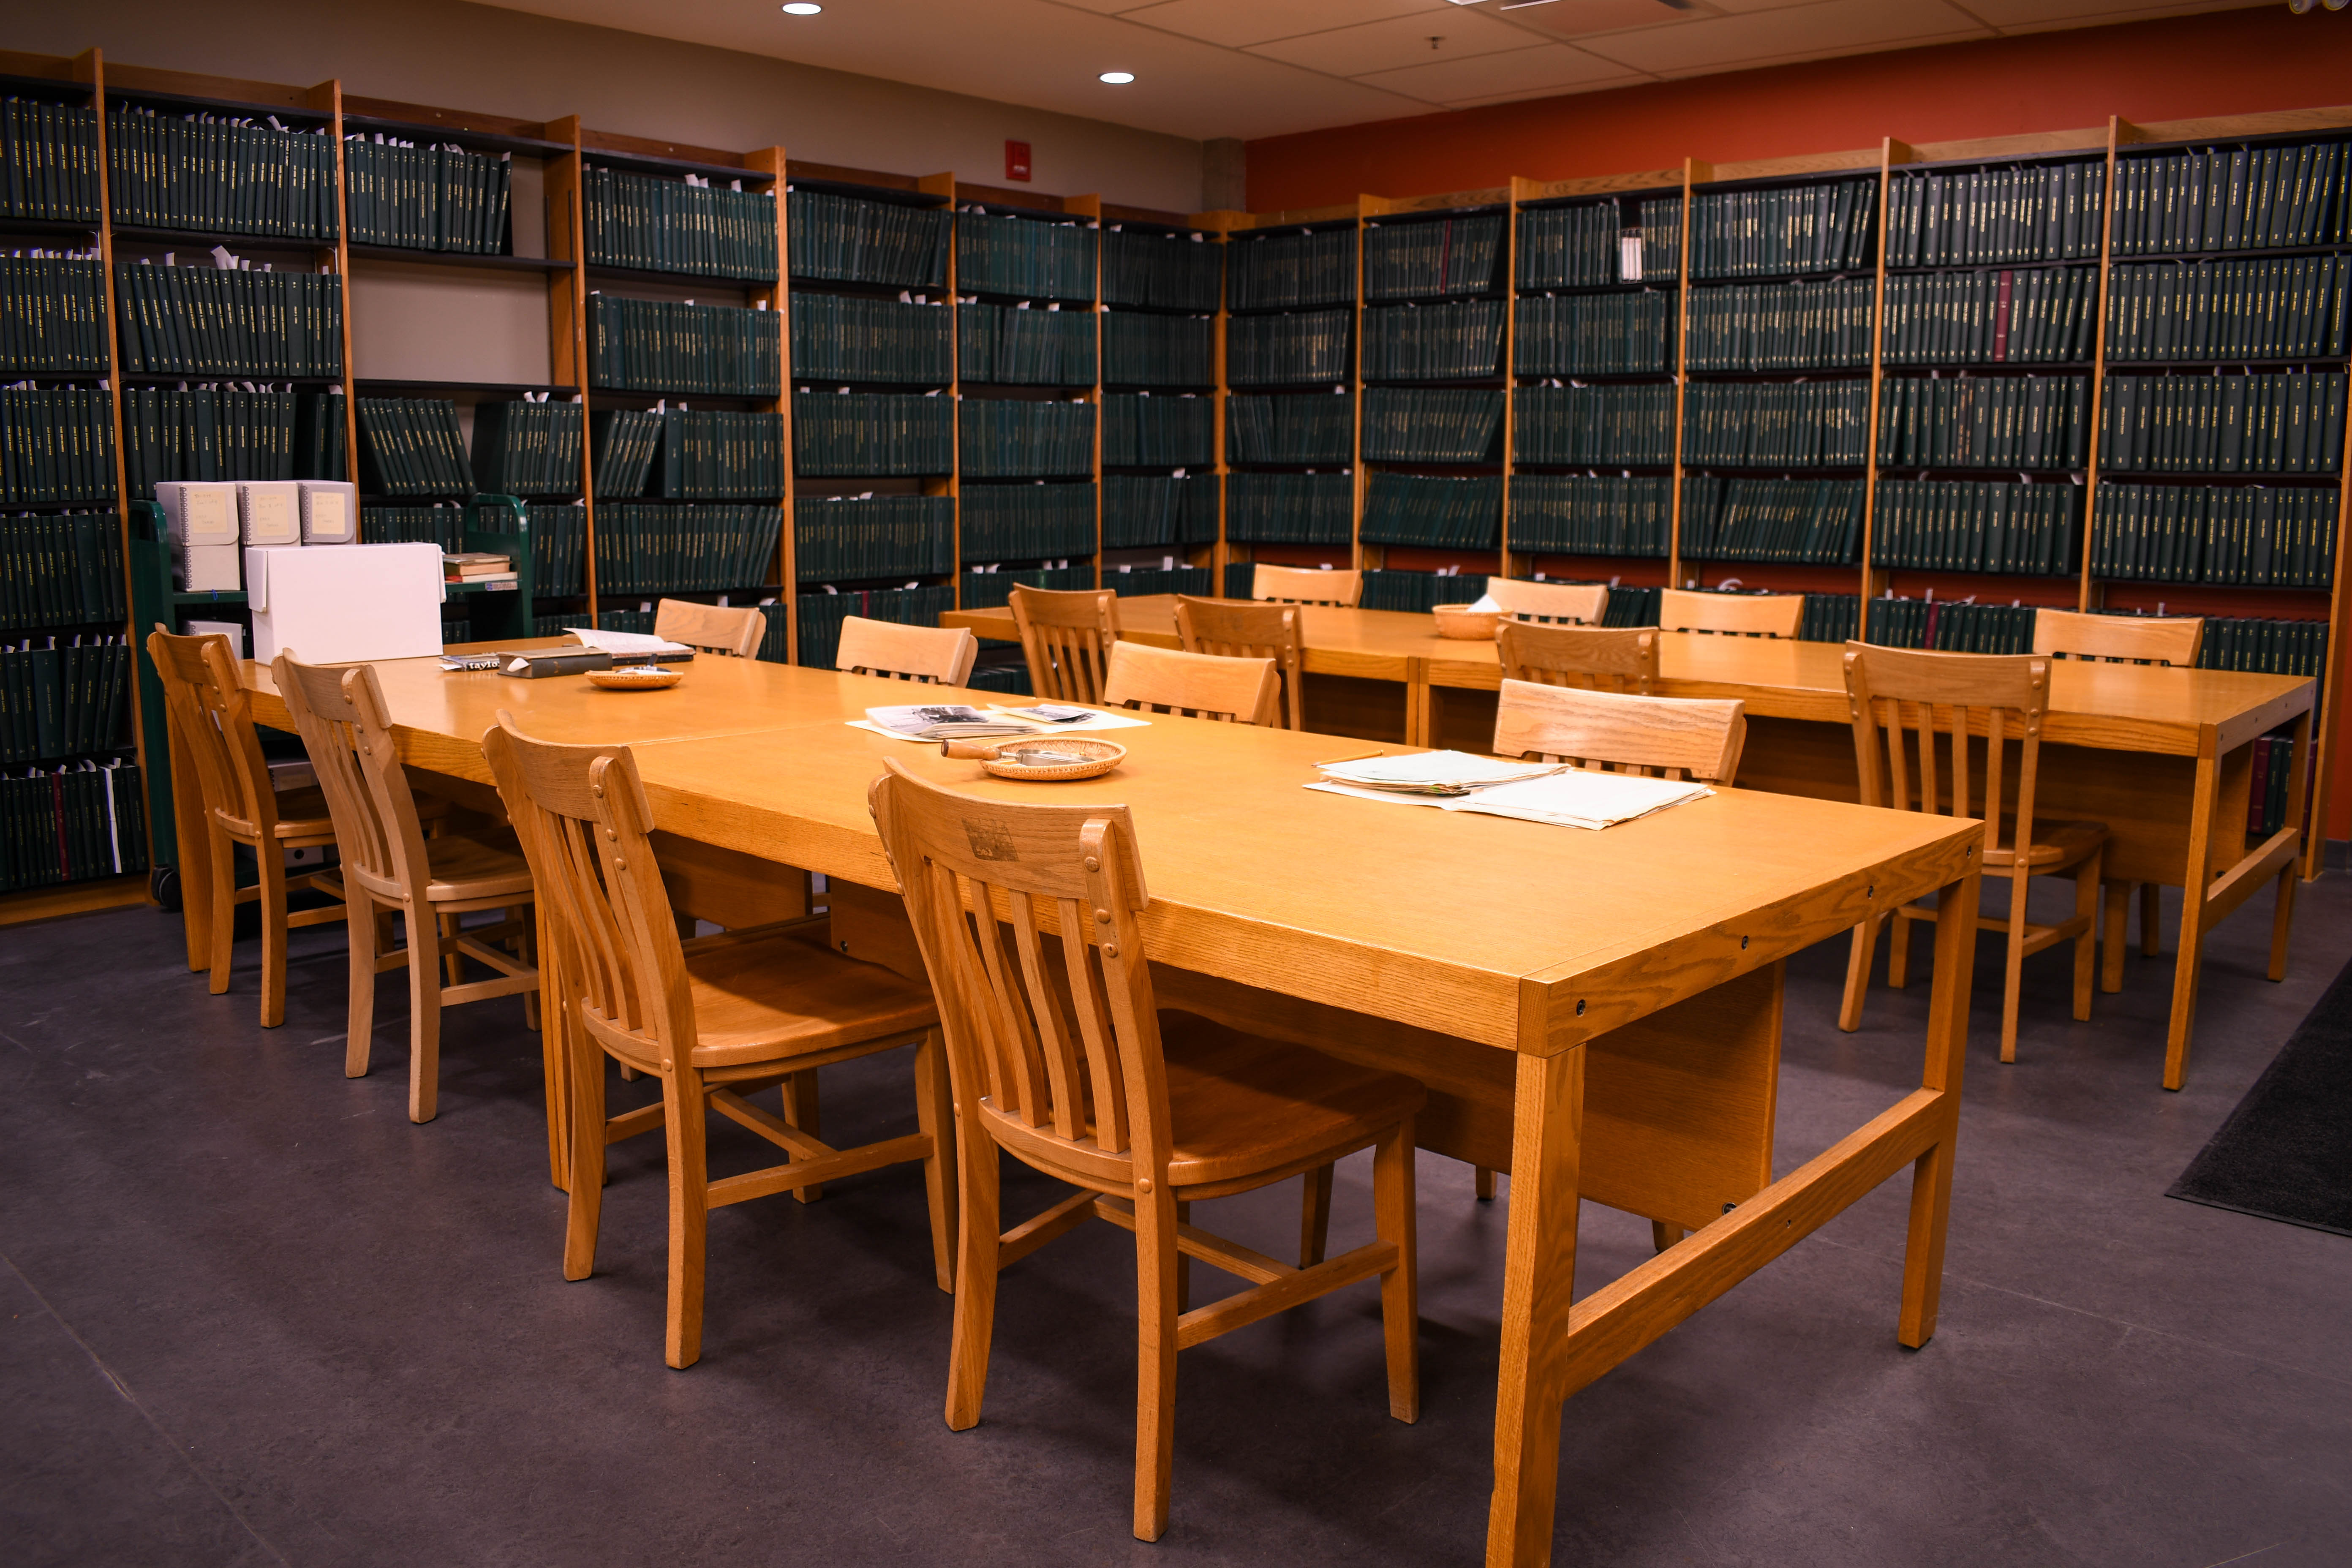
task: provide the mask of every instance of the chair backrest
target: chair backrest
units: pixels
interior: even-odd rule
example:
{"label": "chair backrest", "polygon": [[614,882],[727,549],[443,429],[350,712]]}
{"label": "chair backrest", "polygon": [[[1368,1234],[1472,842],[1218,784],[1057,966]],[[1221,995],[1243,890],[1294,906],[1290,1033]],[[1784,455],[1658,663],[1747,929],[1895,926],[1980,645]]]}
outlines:
{"label": "chair backrest", "polygon": [[1729,784],[1734,780],[1745,740],[1744,704],[1738,700],[1673,699],[1559,687],[1506,679],[1501,685],[1493,747],[1496,755],[1567,761],[1601,770]]}
{"label": "chair backrest", "polygon": [[835,668],[843,671],[959,687],[965,685],[978,653],[978,639],[969,629],[926,627],[850,616],[842,621]]}
{"label": "chair backrest", "polygon": [[1559,584],[1494,576],[1487,578],[1486,595],[1517,620],[1600,626],[1605,613],[1610,590],[1605,584]]}
{"label": "chair backrest", "polygon": [[1752,595],[1696,592],[1668,588],[1661,591],[1659,626],[1663,630],[1749,636],[1789,639],[1797,637],[1804,607],[1803,595]]}
{"label": "chair backrest", "polygon": [[[1164,1060],[1150,968],[1138,916],[1149,902],[1129,814],[1126,806],[1017,803],[973,797],[926,784],[891,758],[869,791],[869,805],[898,881],[937,1000],[959,1105],[986,1097],[1000,1135],[1049,1141],[1112,1181],[1166,1169],[1169,1123]],[[1048,909],[1057,933],[1049,935],[1040,915]]]}
{"label": "chair backrest", "polygon": [[370,664],[332,668],[304,665],[285,649],[272,664],[274,680],[307,750],[334,826],[341,865],[371,893],[394,900],[420,897],[431,878],[422,826],[390,725],[377,676]]}
{"label": "chair backrest", "polygon": [[687,1061],[697,1042],[695,1016],[675,919],[648,837],[654,819],[632,756],[626,747],[559,744],[532,740],[516,729],[512,714],[502,710],[482,742],[485,753],[530,868],[551,944],[559,995],[598,1042],[648,1066]]}
{"label": "chair backrest", "polygon": [[1502,674],[1507,679],[1641,695],[1653,693],[1658,679],[1659,634],[1654,628],[1547,626],[1506,621],[1498,629],[1497,647]]}
{"label": "chair backrest", "polygon": [[[237,675],[236,653],[224,635],[184,636],[170,633],[158,624],[148,638],[148,652],[164,689],[167,721],[195,773],[194,783],[206,812],[249,826],[266,839],[274,835],[277,819],[275,792],[253,723],[249,697]],[[200,847],[184,847],[183,853],[201,853]]]}
{"label": "chair backrest", "polygon": [[1051,591],[1017,584],[1011,588],[1009,605],[1023,645],[1034,695],[1043,700],[1086,703],[1099,702],[1109,648],[1118,638],[1117,596],[1110,590]]}
{"label": "chair backrest", "polygon": [[2205,624],[2203,617],[2155,617],[2096,615],[2043,608],[2035,613],[2032,653],[2040,655],[2110,662],[2147,662],[2187,668],[2197,664]]}
{"label": "chair backrest", "polygon": [[[1986,849],[1998,848],[2007,744],[2013,737],[2021,746],[2014,814],[2014,843],[2031,845],[2042,728],[2050,699],[2050,659],[2041,655],[2000,656],[1898,649],[1848,642],[1843,665],[1864,805],[1984,819]],[[1981,800],[1971,802],[1970,732],[1984,735]],[[1939,758],[1937,736],[1946,742]]]}
{"label": "chair backrest", "polygon": [[1112,647],[1102,700],[1104,705],[1264,725],[1276,722],[1279,689],[1277,668],[1273,658],[1234,658],[1175,651],[1123,640]]}
{"label": "chair backrest", "polygon": [[1277,718],[1285,728],[1303,729],[1303,647],[1297,607],[1274,603],[1254,603],[1177,595],[1174,620],[1185,652],[1233,658],[1263,658],[1274,660],[1283,686]]}
{"label": "chair backrest", "polygon": [[1254,567],[1250,597],[1255,600],[1356,607],[1361,602],[1362,576],[1361,571],[1306,569],[1258,564]]}
{"label": "chair backrest", "polygon": [[759,606],[720,606],[666,598],[656,603],[655,635],[702,650],[749,658],[757,651],[768,629],[767,616]]}

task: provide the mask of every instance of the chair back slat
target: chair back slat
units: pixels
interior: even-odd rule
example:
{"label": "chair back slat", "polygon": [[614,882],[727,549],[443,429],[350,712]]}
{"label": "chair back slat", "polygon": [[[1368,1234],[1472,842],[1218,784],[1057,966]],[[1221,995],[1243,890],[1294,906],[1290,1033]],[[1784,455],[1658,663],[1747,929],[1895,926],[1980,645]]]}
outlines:
{"label": "chair back slat", "polygon": [[1040,700],[1099,704],[1109,648],[1119,639],[1116,595],[1108,590],[1050,591],[1017,584],[1011,589],[1009,604],[1024,648],[1034,694]]}
{"label": "chair back slat", "polygon": [[[2013,735],[2019,747],[2020,771],[2012,837],[2021,878],[2031,847],[2041,731],[2048,711],[2050,659],[2041,655],[1998,656],[1896,649],[1849,642],[1844,662],[1864,805],[1985,821],[1985,849],[1998,849],[2004,808],[2008,746]],[[1980,803],[1972,798],[1975,778],[1969,742],[1977,735],[1985,740]]]}
{"label": "chair back slat", "polygon": [[1234,658],[1175,651],[1122,640],[1112,647],[1102,700],[1104,705],[1268,726],[1276,721],[1277,667],[1272,658]]}
{"label": "chair back slat", "polygon": [[1537,625],[1515,621],[1504,623],[1498,629],[1497,650],[1504,679],[1635,695],[1652,695],[1658,681],[1659,633],[1654,629]]}
{"label": "chair back slat", "polygon": [[1496,755],[1566,761],[1598,769],[1729,784],[1735,778],[1745,735],[1744,704],[1737,700],[1667,699],[1566,688],[1506,679],[1501,687],[1493,747]]}
{"label": "chair back slat", "polygon": [[271,666],[275,683],[302,739],[334,825],[340,860],[370,893],[394,900],[421,895],[431,879],[422,824],[385,710],[378,676],[371,664],[332,668],[304,665],[284,649]]}
{"label": "chair back slat", "polygon": [[655,632],[657,637],[702,650],[747,658],[756,653],[769,627],[766,616],[759,606],[720,606],[666,598],[656,604]]}
{"label": "chair back slat", "polygon": [[167,720],[198,775],[196,783],[206,810],[249,825],[265,841],[274,836],[277,821],[275,792],[251,716],[250,699],[237,675],[236,656],[229,639],[224,635],[182,636],[170,633],[158,624],[148,638],[148,651],[164,689]]}
{"label": "chair back slat", "polygon": [[1251,595],[1252,600],[1317,605],[1352,608],[1361,604],[1362,572],[1354,570],[1322,570],[1257,564],[1253,569]]}
{"label": "chair back slat", "polygon": [[842,621],[835,668],[851,673],[960,687],[967,682],[979,650],[978,639],[969,629],[926,627],[848,616]]}
{"label": "chair back slat", "polygon": [[1659,626],[1664,630],[1792,639],[1799,634],[1804,605],[1803,595],[1757,595],[1700,592],[1668,588],[1661,591]]}
{"label": "chair back slat", "polygon": [[1274,659],[1281,680],[1280,723],[1292,730],[1303,730],[1303,689],[1304,658],[1299,609],[1295,605],[1272,603],[1254,603],[1177,595],[1174,618],[1184,652],[1231,658],[1262,658]]}
{"label": "chair back slat", "polygon": [[2200,654],[2205,622],[2199,616],[2154,617],[2097,615],[2044,608],[2035,612],[2032,653],[2104,662],[2151,663],[2179,668],[2194,667]]}
{"label": "chair back slat", "polygon": [[1486,595],[1517,621],[1599,626],[1606,612],[1610,590],[1606,584],[1545,583],[1495,575],[1487,578]]}

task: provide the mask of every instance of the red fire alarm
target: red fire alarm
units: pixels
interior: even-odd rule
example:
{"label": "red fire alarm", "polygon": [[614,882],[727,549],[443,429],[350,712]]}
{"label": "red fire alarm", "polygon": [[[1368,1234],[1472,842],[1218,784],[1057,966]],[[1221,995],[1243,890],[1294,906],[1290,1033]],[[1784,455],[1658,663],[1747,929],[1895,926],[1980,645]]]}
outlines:
{"label": "red fire alarm", "polygon": [[1005,178],[1026,183],[1031,180],[1031,145],[1024,141],[1008,140],[1005,143]]}

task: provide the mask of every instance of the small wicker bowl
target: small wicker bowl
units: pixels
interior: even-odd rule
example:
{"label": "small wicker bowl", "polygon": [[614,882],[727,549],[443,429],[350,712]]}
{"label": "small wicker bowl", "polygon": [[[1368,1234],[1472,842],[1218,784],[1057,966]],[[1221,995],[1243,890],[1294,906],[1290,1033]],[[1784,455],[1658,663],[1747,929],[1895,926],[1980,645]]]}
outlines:
{"label": "small wicker bowl", "polygon": [[598,689],[615,690],[658,690],[675,687],[685,679],[685,670],[639,666],[591,671],[586,678]]}
{"label": "small wicker bowl", "polygon": [[1476,610],[1463,605],[1439,605],[1433,609],[1440,637],[1455,640],[1494,640],[1502,624],[1509,617],[1506,612]]}
{"label": "small wicker bowl", "polygon": [[[1114,742],[1066,735],[1021,739],[998,742],[949,742],[942,743],[943,754],[977,760],[987,773],[999,777],[1024,782],[1068,782],[1101,776],[1115,769],[1127,754],[1124,747]],[[1065,765],[1034,765],[1000,757],[1000,752],[1051,752],[1069,757]]]}

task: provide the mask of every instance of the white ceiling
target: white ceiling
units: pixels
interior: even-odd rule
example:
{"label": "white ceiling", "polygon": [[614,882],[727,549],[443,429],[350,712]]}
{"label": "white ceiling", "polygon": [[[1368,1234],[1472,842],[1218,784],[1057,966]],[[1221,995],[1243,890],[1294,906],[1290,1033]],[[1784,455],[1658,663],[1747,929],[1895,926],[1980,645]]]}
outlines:
{"label": "white ceiling", "polygon": [[[773,0],[492,0],[507,8],[753,53],[1194,138],[1254,137],[1824,58],[2246,6],[2278,0],[1559,0],[1450,2],[1446,0],[827,0],[818,17],[787,16]],[[1131,70],[1132,85],[1102,85],[1099,72]]]}

